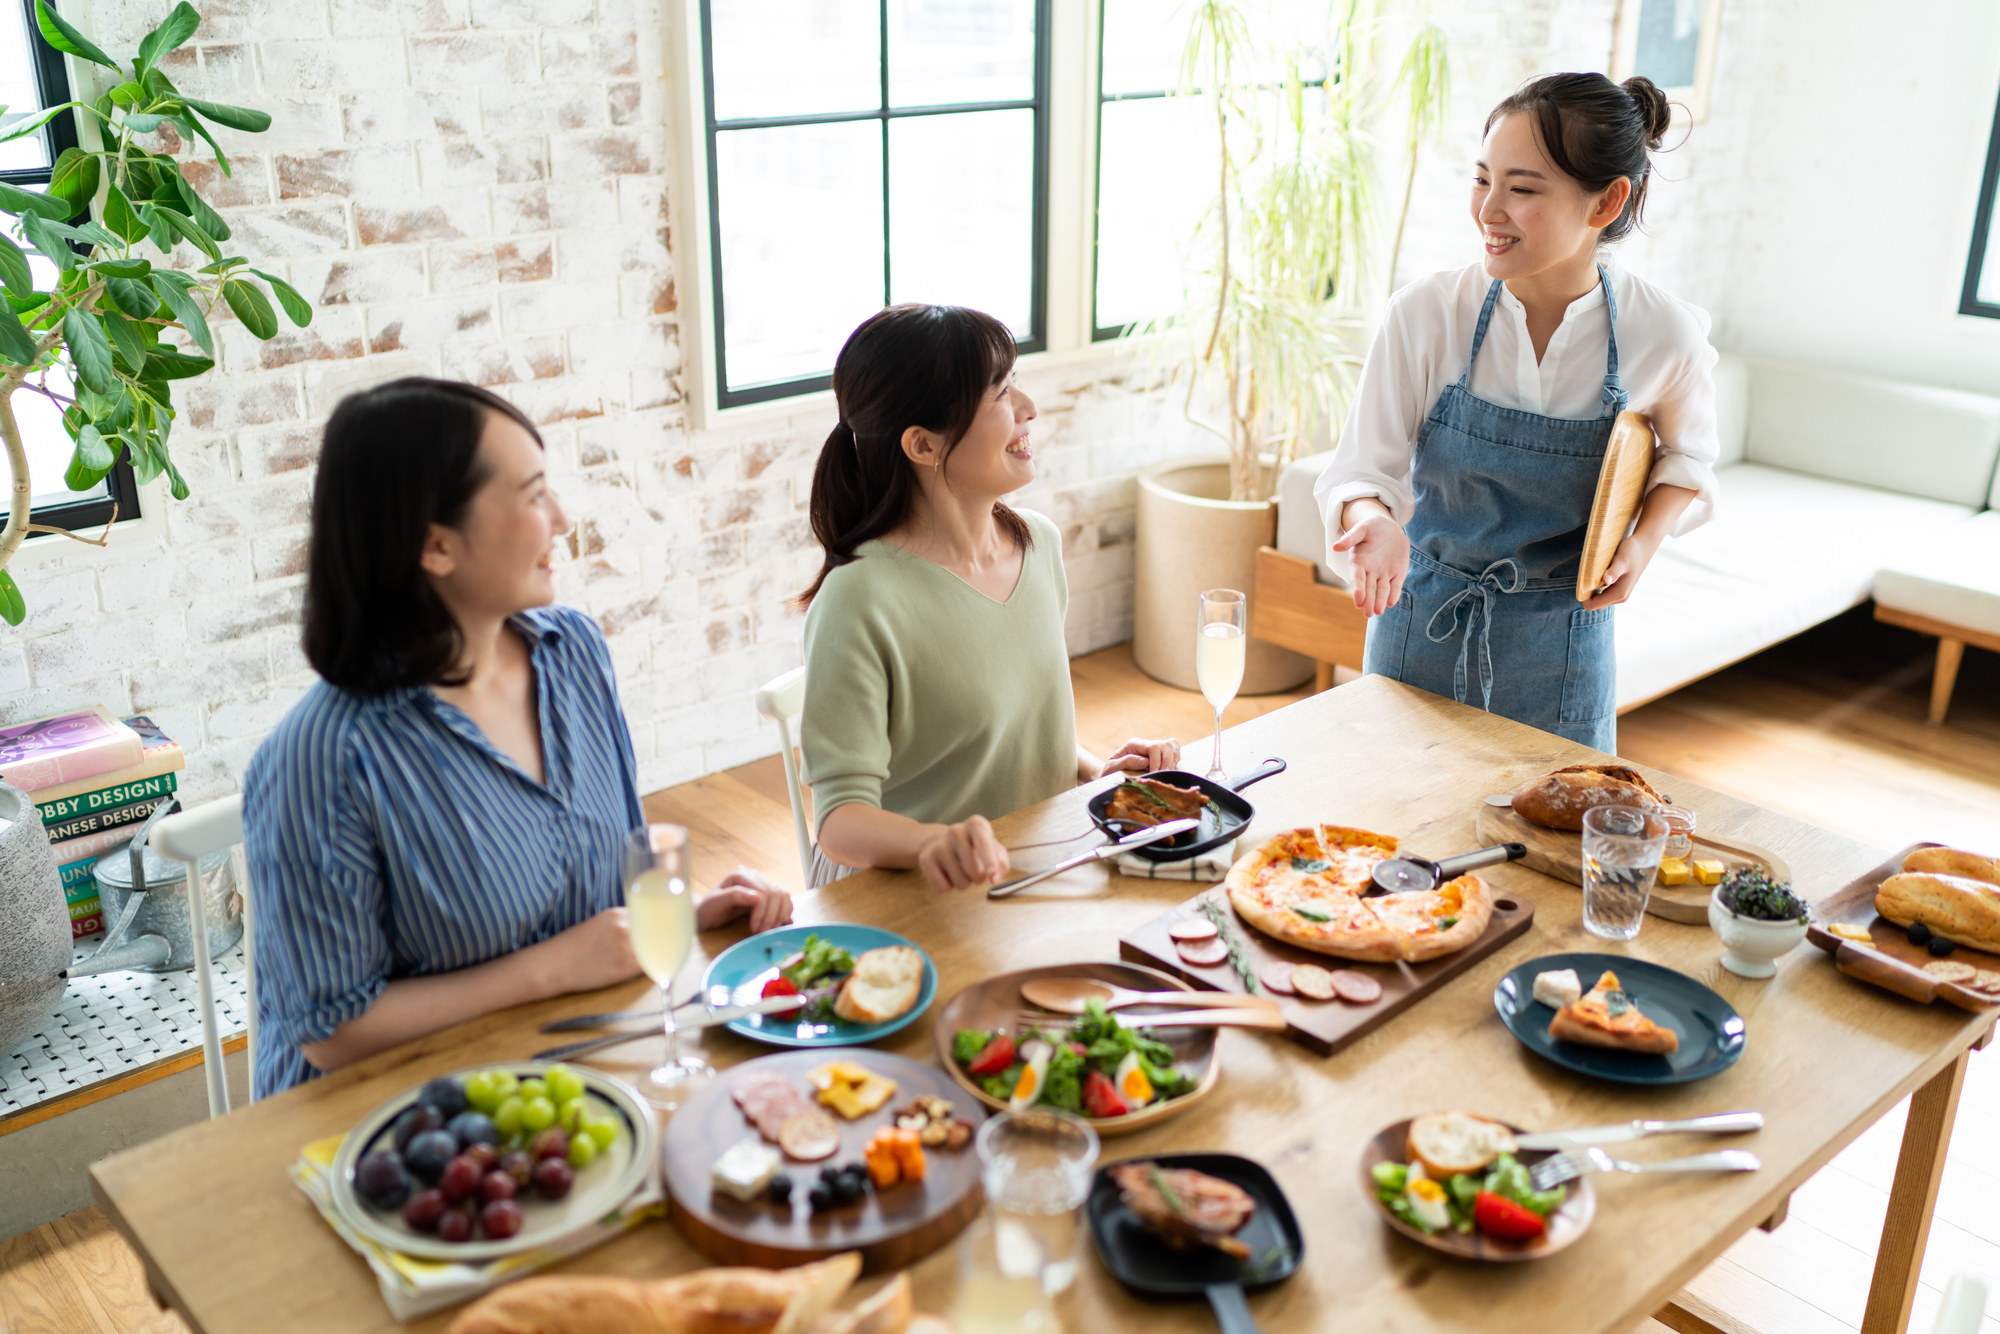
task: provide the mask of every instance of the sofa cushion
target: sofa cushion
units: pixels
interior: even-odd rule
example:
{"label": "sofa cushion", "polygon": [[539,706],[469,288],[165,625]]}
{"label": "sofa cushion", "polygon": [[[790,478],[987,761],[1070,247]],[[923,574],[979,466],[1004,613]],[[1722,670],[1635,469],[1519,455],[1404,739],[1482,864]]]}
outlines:
{"label": "sofa cushion", "polygon": [[1751,357],[1746,461],[1973,507],[1986,504],[2000,454],[2000,398],[1883,380],[1825,367]]}
{"label": "sofa cushion", "polygon": [[2000,635],[2000,511],[1988,511],[1939,533],[1916,549],[1896,555],[1875,577],[1874,597],[1881,605],[1992,635]]}
{"label": "sofa cushion", "polygon": [[1332,450],[1297,460],[1280,474],[1277,496],[1279,504],[1276,544],[1279,550],[1311,560],[1315,563],[1320,581],[1336,587],[1347,587],[1325,562],[1325,527],[1313,494],[1315,484],[1331,459]]}
{"label": "sofa cushion", "polygon": [[1875,535],[1919,533],[1962,524],[1974,512],[1968,507],[1880,491],[1748,463],[1718,470],[1719,503],[1712,523],[1662,545],[1633,598],[1616,613],[1619,706],[1654,697],[1759,651],[1867,599],[1874,584],[1882,543]]}
{"label": "sofa cushion", "polygon": [[1716,396],[1716,417],[1720,451],[1715,467],[1723,467],[1744,461],[1749,402],[1748,365],[1742,356],[1731,353],[1720,354],[1714,373]]}

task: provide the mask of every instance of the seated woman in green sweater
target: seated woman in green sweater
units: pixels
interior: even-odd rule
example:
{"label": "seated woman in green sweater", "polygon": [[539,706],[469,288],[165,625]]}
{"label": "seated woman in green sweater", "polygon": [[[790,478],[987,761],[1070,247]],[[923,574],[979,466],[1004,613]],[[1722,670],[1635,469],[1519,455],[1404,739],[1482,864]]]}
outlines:
{"label": "seated woman in green sweater", "polygon": [[841,417],[818,458],[810,502],[811,528],[825,551],[823,569],[799,600],[809,606],[805,635],[807,678],[801,742],[819,830],[812,881],[816,886],[864,867],[918,867],[936,889],[961,888],[1002,877],[1009,862],[988,821],[1113,770],[1144,772],[1178,765],[1178,742],[1134,739],[1103,762],[1078,743],[1063,626],[1068,597],[1058,528],[1043,515],[1009,508],[1000,500],[1036,477],[1028,433],[1035,406],[1014,384],[1015,342],[1005,325],[985,314],[957,307],[906,305],[886,309],[857,327],[838,357],[832,381]]}

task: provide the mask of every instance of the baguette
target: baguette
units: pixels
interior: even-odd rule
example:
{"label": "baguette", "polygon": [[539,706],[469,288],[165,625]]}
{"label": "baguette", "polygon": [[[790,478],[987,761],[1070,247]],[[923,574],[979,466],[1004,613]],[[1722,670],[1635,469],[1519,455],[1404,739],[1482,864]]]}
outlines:
{"label": "baguette", "polygon": [[886,1022],[908,1011],[918,998],[923,976],[923,959],[919,952],[909,946],[889,946],[866,951],[856,958],[854,968],[842,985],[835,1002],[835,1014],[849,1022],[869,1024]]}
{"label": "baguette", "polygon": [[1908,871],[1886,878],[1878,888],[1875,903],[1877,913],[1901,927],[1920,921],[1934,934],[1962,946],[2000,954],[2000,885],[1965,876]]}
{"label": "baguette", "polygon": [[1512,809],[1528,821],[1551,829],[1582,831],[1585,812],[1598,805],[1625,805],[1653,812],[1669,804],[1636,769],[1614,765],[1574,765],[1523,783],[1512,795]]}
{"label": "baguette", "polygon": [[803,1332],[838,1300],[860,1272],[860,1255],[852,1251],[814,1264],[778,1271],[750,1268],[713,1268],[662,1280],[642,1280],[619,1276],[566,1274],[531,1277],[499,1288],[463,1309],[448,1328],[448,1334],[653,1334],[772,1334],[783,1326]]}
{"label": "baguette", "polygon": [[1406,1149],[1410,1157],[1421,1162],[1429,1175],[1440,1182],[1447,1181],[1455,1174],[1480,1172],[1502,1154],[1516,1151],[1514,1136],[1504,1125],[1461,1111],[1449,1111],[1416,1118],[1409,1126]]}
{"label": "baguette", "polygon": [[1930,872],[1970,878],[2000,885],[2000,858],[1985,856],[1954,848],[1935,846],[1917,849],[1905,858],[1901,869],[1905,872]]}

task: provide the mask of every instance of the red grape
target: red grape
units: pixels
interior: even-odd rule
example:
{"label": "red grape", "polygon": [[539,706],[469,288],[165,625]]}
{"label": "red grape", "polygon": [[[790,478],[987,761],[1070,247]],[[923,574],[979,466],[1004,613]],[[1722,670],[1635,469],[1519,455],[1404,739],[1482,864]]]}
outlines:
{"label": "red grape", "polygon": [[497,1200],[510,1199],[515,1198],[518,1188],[514,1178],[507,1173],[496,1169],[487,1173],[481,1180],[479,1188],[479,1198],[482,1204],[489,1204]]}
{"label": "red grape", "polygon": [[568,1162],[561,1158],[544,1158],[536,1164],[534,1171],[534,1184],[538,1191],[548,1200],[560,1200],[569,1193],[574,1181],[574,1173]]}
{"label": "red grape", "polygon": [[471,1195],[478,1188],[483,1174],[478,1164],[469,1157],[462,1155],[451,1160],[445,1167],[439,1178],[438,1187],[449,1202],[455,1204]]}
{"label": "red grape", "polygon": [[440,1238],[448,1242],[461,1242],[469,1240],[474,1233],[475,1217],[470,1207],[448,1207],[438,1221],[437,1231]]}
{"label": "red grape", "polygon": [[447,1202],[439,1189],[430,1188],[411,1196],[403,1207],[402,1216],[405,1223],[418,1231],[428,1232],[437,1230],[440,1218],[447,1211]]}
{"label": "red grape", "polygon": [[479,1218],[487,1236],[495,1240],[504,1240],[517,1234],[524,1223],[521,1207],[513,1199],[497,1199],[486,1204]]}
{"label": "red grape", "polygon": [[549,1127],[536,1135],[530,1146],[530,1155],[537,1160],[552,1158],[567,1158],[569,1150],[569,1136],[558,1127]]}
{"label": "red grape", "polygon": [[534,1165],[534,1160],[525,1151],[514,1149],[501,1155],[498,1167],[514,1180],[518,1188],[525,1189],[531,1185]]}
{"label": "red grape", "polygon": [[497,1166],[499,1159],[499,1152],[492,1143],[476,1142],[467,1147],[461,1155],[472,1159],[482,1172],[489,1172]]}

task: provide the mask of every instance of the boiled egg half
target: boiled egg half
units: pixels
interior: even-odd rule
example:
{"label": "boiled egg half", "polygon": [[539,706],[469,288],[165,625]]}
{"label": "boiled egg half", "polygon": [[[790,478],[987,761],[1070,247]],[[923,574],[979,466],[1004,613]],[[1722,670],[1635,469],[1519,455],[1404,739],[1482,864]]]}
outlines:
{"label": "boiled egg half", "polygon": [[1021,1045],[1018,1055],[1026,1063],[1009,1099],[1010,1108],[1017,1111],[1024,1110],[1033,1105],[1039,1096],[1045,1083],[1047,1069],[1053,1050],[1048,1043],[1038,1040],[1031,1040]]}
{"label": "boiled egg half", "polygon": [[1142,1066],[1137,1052],[1128,1052],[1117,1066],[1113,1081],[1115,1088],[1128,1105],[1135,1109],[1148,1103],[1155,1097],[1155,1091]]}
{"label": "boiled egg half", "polygon": [[1451,1219],[1445,1190],[1440,1183],[1422,1174],[1420,1165],[1412,1162],[1404,1193],[1413,1215],[1425,1229],[1435,1231],[1450,1227]]}

